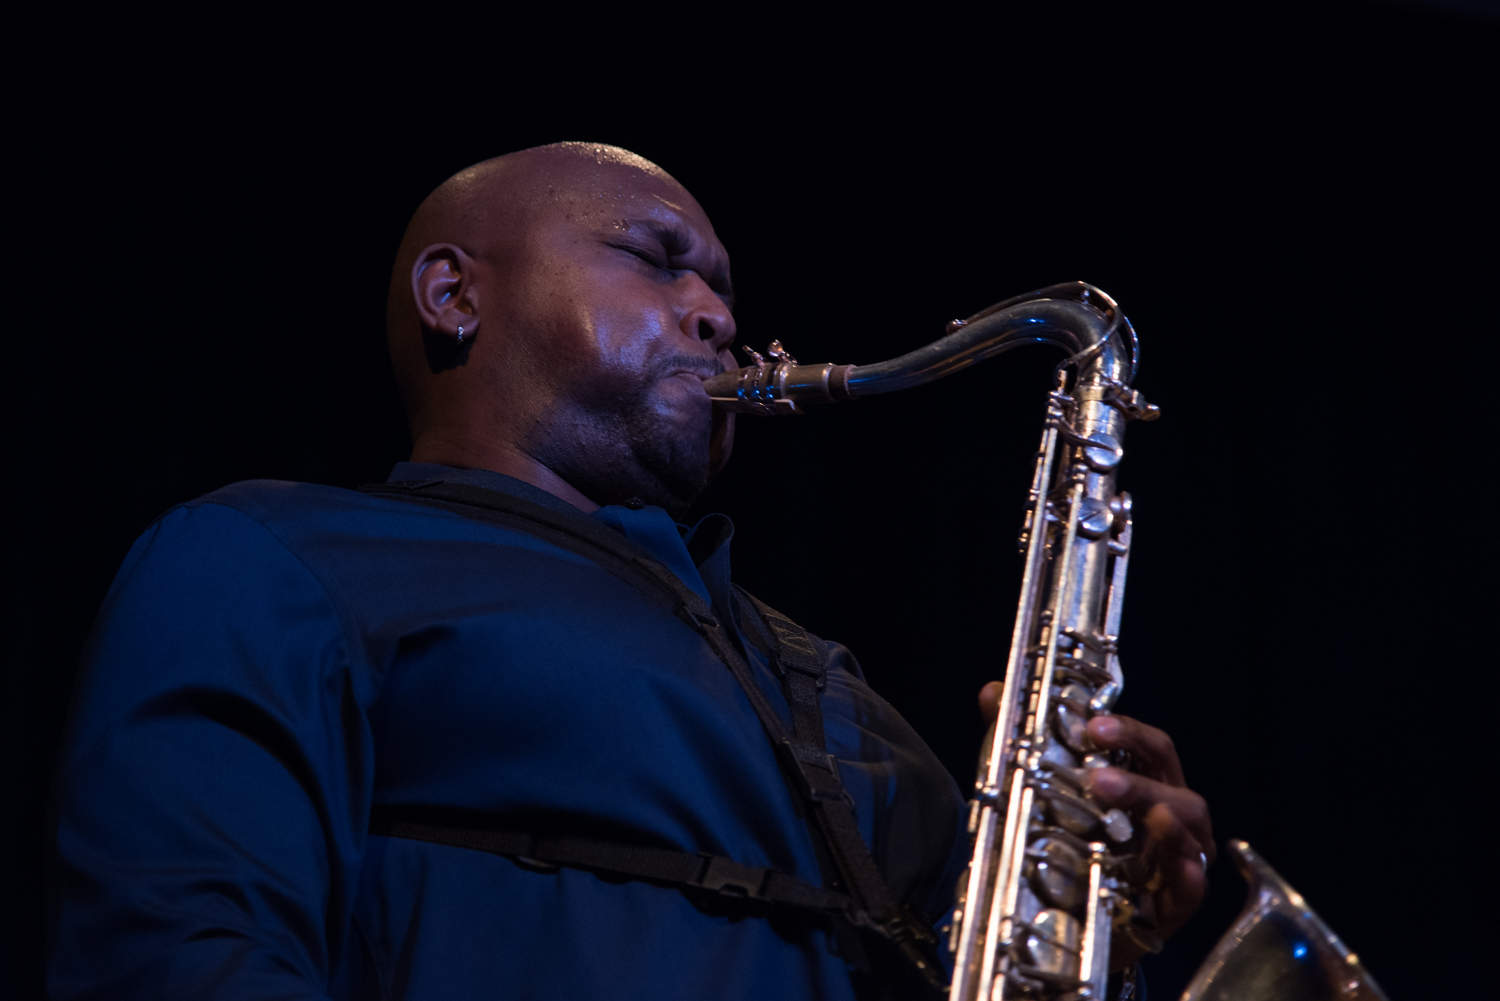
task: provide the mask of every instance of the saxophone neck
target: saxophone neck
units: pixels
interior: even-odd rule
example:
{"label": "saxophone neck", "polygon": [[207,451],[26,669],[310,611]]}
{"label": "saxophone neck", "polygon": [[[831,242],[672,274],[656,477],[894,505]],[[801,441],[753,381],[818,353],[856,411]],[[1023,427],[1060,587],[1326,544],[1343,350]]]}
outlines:
{"label": "saxophone neck", "polygon": [[[776,341],[764,356],[752,351],[753,364],[707,379],[704,385],[716,407],[725,411],[766,415],[801,414],[808,406],[897,391],[926,384],[1025,344],[1046,343],[1068,352],[1063,364],[1077,367],[1079,387],[1099,385],[1126,401],[1140,351],[1133,331],[1113,299],[1098,289],[1079,281],[1047,287],[994,305],[964,320],[951,322],[946,336],[898,358],[870,365],[800,364]],[[1145,416],[1155,410],[1139,400],[1130,416]]]}

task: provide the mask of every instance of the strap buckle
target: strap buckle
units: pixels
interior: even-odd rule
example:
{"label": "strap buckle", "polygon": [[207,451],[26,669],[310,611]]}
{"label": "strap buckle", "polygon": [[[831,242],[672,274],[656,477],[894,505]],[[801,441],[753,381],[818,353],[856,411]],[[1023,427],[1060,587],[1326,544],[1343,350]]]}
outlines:
{"label": "strap buckle", "polygon": [[764,901],[769,899],[765,894],[764,889],[770,869],[744,866],[727,858],[706,853],[700,853],[707,863],[702,873],[692,885],[724,896]]}
{"label": "strap buckle", "polygon": [[675,614],[691,628],[700,635],[706,637],[709,631],[720,627],[720,623],[711,613],[692,610],[687,604],[679,604],[675,610]]}
{"label": "strap buckle", "polygon": [[821,663],[806,661],[794,656],[790,657],[785,655],[785,649],[772,654],[771,663],[778,676],[784,680],[790,670],[811,678],[815,683],[816,690],[820,692],[824,690],[826,683],[827,671]]}
{"label": "strap buckle", "polygon": [[798,743],[791,738],[784,738],[780,745],[793,773],[799,780],[800,791],[805,799],[813,801],[824,801],[842,800],[854,809],[855,803],[851,794],[844,788],[836,759],[833,754]]}

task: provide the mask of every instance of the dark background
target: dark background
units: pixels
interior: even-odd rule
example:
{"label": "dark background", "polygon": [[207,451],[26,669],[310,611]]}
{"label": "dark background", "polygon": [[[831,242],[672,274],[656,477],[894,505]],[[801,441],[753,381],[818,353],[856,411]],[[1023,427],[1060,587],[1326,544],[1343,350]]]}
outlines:
{"label": "dark background", "polygon": [[[1485,524],[1471,520],[1495,452],[1478,410],[1493,381],[1499,24],[1482,3],[1396,6],[1308,2],[1294,7],[1019,5],[979,14],[931,11],[841,19],[677,10],[478,24],[452,11],[381,9],[350,23],[214,14],[214,20],[57,23],[11,34],[10,147],[8,391],[13,462],[5,713],[4,991],[40,995],[44,803],[78,653],[104,591],[133,538],[170,505],[242,478],[269,477],[348,485],[382,478],[410,445],[385,356],[382,313],[391,257],[411,211],[447,175],[486,156],[564,138],[617,143],[660,162],[699,197],[733,256],[743,344],[782,338],[803,361],[877,362],[939,336],[944,322],[1031,287],[1082,277],[1118,297],[1142,334],[1141,388],[1165,416],[1130,430],[1122,479],[1136,497],[1137,540],[1124,628],[1125,711],[1169,730],[1222,838],[1245,837],[1306,895],[1396,998],[1471,994],[1481,979],[1482,805],[1491,652]],[[1020,568],[1014,544],[1052,356],[1036,348],[922,389],[775,423],[742,419],[736,461],[700,505],[734,516],[739,581],[815,631],[851,644],[875,685],[912,720],[967,789],[980,734],[974,691],[1002,671]],[[1240,878],[1221,861],[1205,909],[1148,968],[1154,998],[1174,997],[1243,902]]]}

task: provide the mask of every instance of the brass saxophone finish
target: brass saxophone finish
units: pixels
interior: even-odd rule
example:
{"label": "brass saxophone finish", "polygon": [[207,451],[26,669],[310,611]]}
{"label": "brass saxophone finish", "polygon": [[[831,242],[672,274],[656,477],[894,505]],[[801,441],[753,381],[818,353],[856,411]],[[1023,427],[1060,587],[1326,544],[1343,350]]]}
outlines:
{"label": "brass saxophone finish", "polygon": [[[806,407],[915,387],[1027,343],[1049,343],[1066,351],[1050,394],[1020,541],[1026,561],[997,721],[985,738],[969,819],[972,852],[947,937],[954,964],[949,1001],[1080,1001],[1105,998],[1112,941],[1127,939],[1152,952],[1160,949],[1133,826],[1124,812],[1094,803],[1086,781],[1089,769],[1130,763],[1092,746],[1085,733],[1089,718],[1110,712],[1124,685],[1117,648],[1133,530],[1131,498],[1115,484],[1127,422],[1160,416],[1133,388],[1140,344],[1114,300],[1094,286],[1074,281],[1015,297],[948,326],[948,336],[893,360],[869,366],[800,364],[776,341],[749,366],[704,381],[717,408],[764,416],[802,414]],[[1335,962],[1342,944],[1242,842],[1231,846],[1252,884],[1251,904],[1196,978],[1184,1001],[1384,998],[1351,954]],[[1279,974],[1263,974],[1277,941],[1292,940]],[[1331,974],[1295,979],[1307,955]],[[1286,993],[1293,984],[1323,986],[1324,993]]]}

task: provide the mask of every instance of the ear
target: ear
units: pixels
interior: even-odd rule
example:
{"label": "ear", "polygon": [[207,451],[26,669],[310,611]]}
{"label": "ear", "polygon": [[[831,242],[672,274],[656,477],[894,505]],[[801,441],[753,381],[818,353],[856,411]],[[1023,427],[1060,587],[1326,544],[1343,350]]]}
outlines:
{"label": "ear", "polygon": [[412,286],[417,313],[423,326],[440,335],[459,341],[459,330],[462,326],[462,343],[467,344],[480,327],[479,299],[476,283],[476,262],[456,244],[435,244],[421,251],[414,262],[412,270]]}

